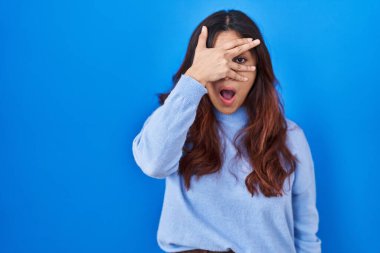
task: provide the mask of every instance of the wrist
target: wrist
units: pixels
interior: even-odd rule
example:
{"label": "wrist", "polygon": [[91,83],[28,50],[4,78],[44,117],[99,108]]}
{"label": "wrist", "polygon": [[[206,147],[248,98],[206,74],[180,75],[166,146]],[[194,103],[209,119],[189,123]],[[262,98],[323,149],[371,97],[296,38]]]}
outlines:
{"label": "wrist", "polygon": [[189,76],[194,79],[200,83],[205,87],[206,87],[206,85],[207,81],[200,77],[199,76],[198,74],[194,73],[194,72],[190,67],[185,73],[185,75]]}

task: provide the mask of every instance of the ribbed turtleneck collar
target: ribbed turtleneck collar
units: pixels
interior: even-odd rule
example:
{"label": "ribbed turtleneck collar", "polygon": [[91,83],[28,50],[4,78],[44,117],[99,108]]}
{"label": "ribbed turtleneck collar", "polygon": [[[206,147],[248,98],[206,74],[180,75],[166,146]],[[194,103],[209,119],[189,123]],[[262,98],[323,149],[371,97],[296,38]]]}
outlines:
{"label": "ribbed turtleneck collar", "polygon": [[244,106],[240,106],[236,111],[230,114],[225,114],[221,112],[214,107],[213,106],[214,113],[217,119],[224,125],[241,128],[242,127],[246,124],[248,120],[248,116],[246,108]]}

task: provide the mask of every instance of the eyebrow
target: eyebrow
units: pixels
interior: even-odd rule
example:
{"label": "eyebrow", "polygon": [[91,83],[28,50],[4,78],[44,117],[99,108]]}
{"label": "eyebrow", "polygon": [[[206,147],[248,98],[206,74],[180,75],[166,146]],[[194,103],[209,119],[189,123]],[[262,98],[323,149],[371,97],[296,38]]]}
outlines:
{"label": "eyebrow", "polygon": [[248,56],[252,57],[252,55],[247,51],[246,51],[242,53],[237,56],[244,56],[248,57]]}

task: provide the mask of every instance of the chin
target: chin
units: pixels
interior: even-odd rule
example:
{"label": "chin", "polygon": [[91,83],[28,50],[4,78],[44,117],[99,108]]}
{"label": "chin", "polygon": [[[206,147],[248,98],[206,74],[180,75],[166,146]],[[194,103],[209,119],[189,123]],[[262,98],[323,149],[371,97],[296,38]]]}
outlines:
{"label": "chin", "polygon": [[237,109],[237,107],[236,106],[230,107],[221,107],[219,106],[215,108],[219,109],[217,110],[225,114],[230,114],[234,113]]}
{"label": "chin", "polygon": [[211,101],[211,102],[216,109],[220,112],[224,113],[225,114],[231,114],[235,112],[239,107],[239,101],[240,101],[237,97],[236,100],[232,104],[228,106],[223,104],[220,100],[218,96],[209,96]]}

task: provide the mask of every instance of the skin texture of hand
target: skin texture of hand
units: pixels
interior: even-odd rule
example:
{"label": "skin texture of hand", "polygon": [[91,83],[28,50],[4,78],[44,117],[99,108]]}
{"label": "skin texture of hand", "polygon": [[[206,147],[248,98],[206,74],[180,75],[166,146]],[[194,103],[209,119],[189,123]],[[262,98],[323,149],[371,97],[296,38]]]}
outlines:
{"label": "skin texture of hand", "polygon": [[[255,84],[256,77],[259,69],[254,70],[250,70],[250,67],[257,66],[258,59],[254,50],[249,50],[246,48],[252,48],[258,45],[247,41],[247,38],[242,38],[241,34],[233,30],[229,30],[221,32],[216,36],[213,48],[205,48],[206,35],[200,36],[197,47],[198,47],[192,67],[185,73],[197,80],[208,90],[207,95],[215,108],[219,111],[225,114],[230,114],[236,111],[244,102],[247,97],[249,92]],[[224,103],[221,97],[221,91],[226,88],[235,89],[235,93],[233,102],[228,104]],[[247,77],[242,81],[239,76]]]}
{"label": "skin texture of hand", "polygon": [[232,79],[239,81],[247,81],[247,78],[237,72],[245,71],[252,72],[256,70],[256,67],[252,65],[243,65],[232,61],[233,58],[243,53],[260,44],[258,39],[252,41],[252,38],[238,38],[225,42],[220,47],[206,48],[207,35],[207,27],[203,25],[202,31],[199,36],[192,66],[184,73],[194,78],[206,87],[209,82],[214,82],[223,78]]}

